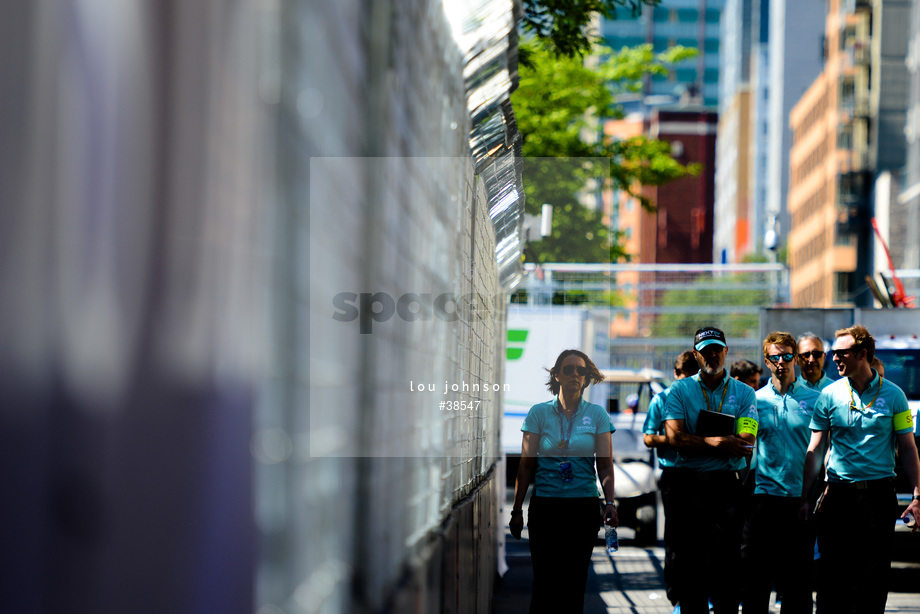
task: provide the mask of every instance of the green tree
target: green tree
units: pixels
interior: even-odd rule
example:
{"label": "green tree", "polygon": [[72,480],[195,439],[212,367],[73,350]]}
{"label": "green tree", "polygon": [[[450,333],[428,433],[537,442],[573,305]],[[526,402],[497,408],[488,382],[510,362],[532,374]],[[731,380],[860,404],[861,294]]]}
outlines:
{"label": "green tree", "polygon": [[757,308],[774,305],[774,290],[768,286],[763,276],[753,273],[741,273],[717,278],[703,277],[696,280],[691,288],[667,291],[659,302],[659,306],[674,311],[659,314],[652,327],[652,335],[656,337],[680,337],[689,338],[701,326],[712,324],[713,313],[719,312],[719,308],[730,308],[732,313],[719,316],[719,326],[728,338],[751,338],[759,333],[759,313]]}
{"label": "green tree", "polygon": [[672,159],[668,143],[642,136],[610,142],[596,137],[598,117],[622,117],[622,112],[614,103],[614,91],[637,91],[645,74],[666,74],[670,65],[695,55],[695,50],[678,47],[656,54],[648,44],[613,52],[599,47],[596,66],[588,66],[578,57],[561,55],[548,45],[535,40],[521,44],[532,65],[520,67],[520,85],[511,97],[517,123],[523,138],[524,186],[528,213],[538,214],[543,202],[554,205],[552,236],[528,245],[527,259],[536,262],[590,262],[619,261],[627,257],[621,246],[620,235],[606,228],[599,213],[580,204],[578,195],[608,184],[631,195],[649,210],[654,206],[638,189],[640,185],[658,185],[699,171],[698,166],[685,166]]}
{"label": "green tree", "polygon": [[656,6],[661,0],[524,0],[522,23],[523,29],[545,43],[555,54],[570,57],[583,55],[591,50],[592,40],[587,28],[595,13],[610,19],[617,19],[620,9],[628,11],[633,17],[640,13],[643,5]]}

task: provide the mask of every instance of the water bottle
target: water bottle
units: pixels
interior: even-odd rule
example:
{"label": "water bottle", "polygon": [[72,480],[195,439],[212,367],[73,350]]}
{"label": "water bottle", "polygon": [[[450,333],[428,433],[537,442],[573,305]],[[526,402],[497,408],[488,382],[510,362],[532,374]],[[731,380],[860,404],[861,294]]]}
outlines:
{"label": "water bottle", "polygon": [[605,537],[607,554],[610,555],[618,551],[619,547],[616,527],[609,525],[605,525]]}
{"label": "water bottle", "polygon": [[907,527],[912,528],[916,525],[916,518],[910,512],[902,519]]}

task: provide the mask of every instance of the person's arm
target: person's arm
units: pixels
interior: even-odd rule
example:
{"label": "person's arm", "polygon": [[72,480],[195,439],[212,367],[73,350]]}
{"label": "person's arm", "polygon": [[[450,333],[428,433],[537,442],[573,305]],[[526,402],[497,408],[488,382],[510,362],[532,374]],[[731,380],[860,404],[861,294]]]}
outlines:
{"label": "person's arm", "polygon": [[523,504],[526,493],[536,470],[539,437],[538,433],[524,432],[522,442],[522,452],[516,477],[514,498],[509,525],[510,531],[515,538],[519,539],[524,525],[523,514]]}
{"label": "person's arm", "polygon": [[825,462],[825,456],[828,438],[827,431],[819,430],[813,430],[810,442],[806,453],[803,471],[803,487],[800,502],[799,518],[806,522],[810,517],[811,513],[809,495]]}
{"label": "person's arm", "polygon": [[595,434],[595,457],[598,474],[606,503],[605,512],[605,524],[618,527],[618,514],[613,504],[614,496],[614,474],[612,458],[612,438],[610,432]]}
{"label": "person's arm", "polygon": [[[755,437],[749,434],[713,437],[702,437],[689,432],[686,427],[683,408],[685,403],[684,396],[684,387],[679,385],[687,379],[675,383],[667,398],[663,414],[665,430],[665,444],[679,451],[709,454],[717,453],[729,457],[751,456]],[[749,389],[752,405],[754,395],[753,391]]]}
{"label": "person's arm", "polygon": [[654,397],[649,405],[648,411],[643,426],[643,440],[646,447],[652,448],[667,447],[667,438],[662,432],[662,415],[664,408],[664,400],[668,396],[664,393],[660,393]]}
{"label": "person's arm", "polygon": [[911,500],[904,512],[902,513],[901,518],[906,517],[907,513],[912,513],[917,522],[912,529],[912,532],[916,532],[920,526],[920,501],[916,500],[920,493],[920,460],[913,431],[896,435],[899,449],[902,460],[903,466],[913,490],[912,494],[915,498]]}
{"label": "person's arm", "polygon": [[688,432],[685,425],[685,420],[665,420],[666,444],[678,450],[709,453],[716,451],[730,457],[740,457],[751,456],[756,437],[749,433],[742,433],[737,435],[704,437]]}

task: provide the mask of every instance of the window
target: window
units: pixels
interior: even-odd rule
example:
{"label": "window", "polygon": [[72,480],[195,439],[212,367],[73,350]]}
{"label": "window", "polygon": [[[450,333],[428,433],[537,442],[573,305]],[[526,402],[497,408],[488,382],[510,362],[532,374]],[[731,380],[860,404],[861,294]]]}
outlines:
{"label": "window", "polygon": [[634,47],[645,43],[645,38],[634,36],[622,36],[610,41],[612,47],[617,51],[624,46],[629,47]]}
{"label": "window", "polygon": [[708,8],[710,9],[706,9],[705,17],[706,23],[716,23],[716,24],[720,22],[721,11],[717,9]]}
{"label": "window", "polygon": [[845,303],[850,302],[852,291],[854,287],[854,282],[855,274],[851,272],[839,272],[834,274],[835,280],[835,288],[834,303]]}
{"label": "window", "polygon": [[704,49],[707,54],[714,54],[719,52],[719,39],[706,39],[704,45]]}
{"label": "window", "polygon": [[706,69],[704,73],[704,83],[718,83],[719,77],[719,69]]}
{"label": "window", "polygon": [[697,77],[697,73],[696,69],[679,68],[675,72],[675,74],[677,81],[687,83],[695,82]]}
{"label": "window", "polygon": [[677,9],[677,18],[678,22],[683,23],[696,23],[698,19],[698,14],[697,10],[693,9]]}

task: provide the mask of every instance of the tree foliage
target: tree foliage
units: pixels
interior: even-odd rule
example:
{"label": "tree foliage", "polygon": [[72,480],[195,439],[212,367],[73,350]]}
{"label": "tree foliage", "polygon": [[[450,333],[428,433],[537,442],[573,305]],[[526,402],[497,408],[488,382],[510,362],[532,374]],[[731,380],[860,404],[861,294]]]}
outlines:
{"label": "tree foliage", "polygon": [[666,74],[670,65],[693,56],[696,50],[676,47],[657,55],[648,44],[615,52],[598,47],[597,64],[589,67],[580,57],[560,55],[552,46],[536,41],[527,41],[521,45],[533,64],[520,67],[520,85],[511,97],[517,123],[523,138],[524,184],[528,214],[538,214],[543,202],[554,205],[552,236],[530,244],[527,257],[534,262],[614,262],[628,258],[621,247],[620,235],[606,228],[599,211],[583,207],[577,196],[606,185],[627,192],[649,210],[654,206],[639,190],[640,186],[660,185],[674,179],[698,172],[698,166],[683,166],[671,157],[669,144],[642,136],[612,141],[597,137],[599,117],[622,117],[622,112],[614,103],[614,92],[637,91],[645,74]]}
{"label": "tree foliage", "polygon": [[[719,320],[719,326],[728,338],[750,338],[757,335],[759,330],[759,314],[756,309],[742,310],[738,307],[756,308],[774,305],[774,290],[766,286],[763,278],[755,274],[743,273],[716,278],[702,277],[695,282],[691,288],[672,290],[665,293],[658,304],[665,308],[676,308],[674,312],[659,314],[652,328],[652,335],[656,337],[691,337],[698,328],[712,323],[712,312],[720,308],[731,308],[736,312]],[[694,312],[693,307],[699,308]]]}
{"label": "tree foliage", "polygon": [[628,11],[631,16],[636,16],[641,12],[643,5],[656,6],[661,0],[524,0],[522,23],[524,30],[543,42],[554,54],[566,57],[583,56],[591,50],[592,42],[588,27],[595,13],[606,18],[616,19],[621,10]]}

